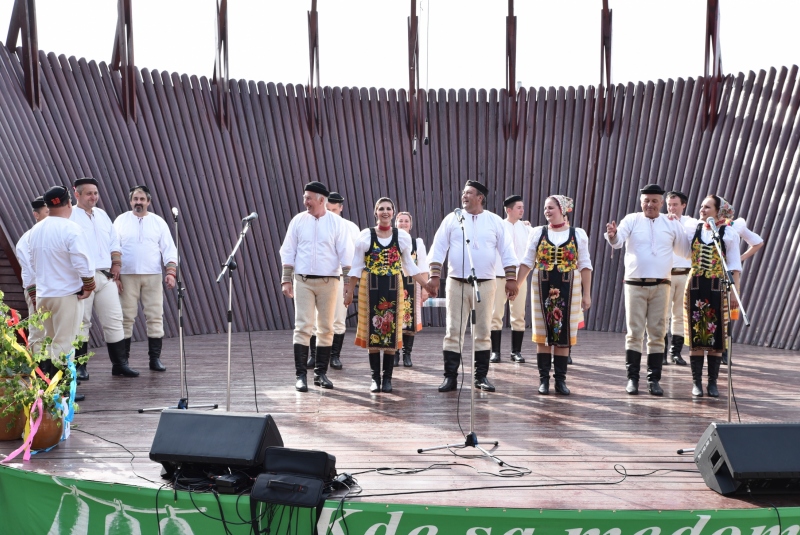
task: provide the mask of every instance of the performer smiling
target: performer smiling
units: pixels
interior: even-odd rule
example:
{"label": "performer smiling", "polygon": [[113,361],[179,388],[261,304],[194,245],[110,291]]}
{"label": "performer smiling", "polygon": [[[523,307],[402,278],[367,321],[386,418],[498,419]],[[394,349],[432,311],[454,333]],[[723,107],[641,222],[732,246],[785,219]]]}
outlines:
{"label": "performer smiling", "polygon": [[[413,366],[411,358],[416,333],[422,329],[422,304],[427,298],[427,292],[424,287],[418,283],[404,269],[404,288],[407,293],[406,308],[403,318],[403,365],[408,368]],[[429,270],[426,248],[422,238],[418,237],[413,242],[410,255],[420,270],[426,274]],[[413,224],[412,215],[408,212],[399,212],[395,219],[397,228],[404,230],[410,234]],[[394,366],[399,366],[399,355],[395,354]]]}
{"label": "performer smiling", "polygon": [[[453,391],[457,386],[457,376],[463,348],[463,341],[467,322],[474,304],[476,315],[474,327],[475,360],[474,387],[492,392],[496,389],[487,378],[491,347],[490,330],[496,287],[495,263],[498,252],[506,273],[505,292],[509,299],[513,299],[517,294],[516,274],[518,263],[511,240],[500,217],[484,209],[488,189],[478,181],[466,181],[461,197],[463,211],[458,218],[454,212],[445,217],[435,235],[430,258],[430,279],[427,286],[428,293],[433,297],[438,296],[442,263],[449,257],[449,271],[446,286],[447,311],[446,330],[443,346],[444,370],[444,380],[439,387],[440,392]],[[481,299],[480,303],[473,303],[473,289],[469,280],[470,268],[465,244],[470,248]],[[463,217],[464,233],[461,228],[460,217]]]}

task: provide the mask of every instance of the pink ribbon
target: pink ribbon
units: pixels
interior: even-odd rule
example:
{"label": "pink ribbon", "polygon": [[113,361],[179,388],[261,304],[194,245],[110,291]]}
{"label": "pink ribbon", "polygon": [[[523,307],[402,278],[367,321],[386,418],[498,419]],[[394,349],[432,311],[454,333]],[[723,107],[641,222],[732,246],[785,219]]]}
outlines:
{"label": "pink ribbon", "polygon": [[[38,429],[43,417],[43,402],[41,398],[43,391],[39,390],[39,396],[31,407],[30,414],[30,433],[21,446],[16,450],[11,453],[4,459],[0,463],[5,463],[11,461],[22,452],[24,451],[23,460],[25,462],[29,461],[31,456],[31,447],[33,439]],[[34,409],[38,409],[38,417],[34,423],[33,419],[33,413]]]}

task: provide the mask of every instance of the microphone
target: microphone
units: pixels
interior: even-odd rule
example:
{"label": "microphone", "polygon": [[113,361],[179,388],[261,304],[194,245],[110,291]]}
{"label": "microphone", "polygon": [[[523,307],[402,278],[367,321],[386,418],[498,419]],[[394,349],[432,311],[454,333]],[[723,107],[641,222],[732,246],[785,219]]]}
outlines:
{"label": "microphone", "polygon": [[464,220],[463,210],[460,208],[455,208],[454,213],[456,217],[459,222],[463,222]]}
{"label": "microphone", "polygon": [[249,222],[258,218],[258,216],[256,212],[252,212],[251,214],[242,219],[242,222]]}
{"label": "microphone", "polygon": [[173,216],[177,218],[179,214],[178,208],[176,207],[174,207],[171,209]]}
{"label": "microphone", "polygon": [[718,229],[715,223],[715,221],[713,217],[708,217],[706,221],[710,228],[713,234],[718,234]]}

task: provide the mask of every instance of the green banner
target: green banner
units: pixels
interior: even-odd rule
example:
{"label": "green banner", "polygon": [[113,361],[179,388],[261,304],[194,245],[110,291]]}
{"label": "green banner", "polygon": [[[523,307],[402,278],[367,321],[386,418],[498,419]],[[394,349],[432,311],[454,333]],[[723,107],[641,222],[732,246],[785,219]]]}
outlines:
{"label": "green banner", "polygon": [[[320,535],[329,531],[334,535],[800,535],[800,508],[707,510],[701,511],[562,510],[456,507],[328,501],[318,524]],[[4,535],[46,534],[50,535],[119,534],[201,535],[227,532],[237,535],[251,534],[249,498],[221,494],[218,501],[212,494],[182,492],[61,478],[0,466],[0,532]],[[310,535],[313,516],[309,509],[275,508],[273,516],[261,518],[262,530],[271,521],[270,534]]]}

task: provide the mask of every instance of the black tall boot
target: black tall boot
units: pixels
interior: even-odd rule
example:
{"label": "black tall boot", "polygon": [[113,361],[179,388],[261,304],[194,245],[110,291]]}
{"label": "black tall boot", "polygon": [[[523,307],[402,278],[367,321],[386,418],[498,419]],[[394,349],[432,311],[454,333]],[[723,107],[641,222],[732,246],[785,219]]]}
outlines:
{"label": "black tall boot", "polygon": [[308,388],[307,383],[307,373],[306,362],[310,347],[299,344],[294,344],[294,355],[296,374],[296,382],[295,387],[298,392],[307,392]]}
{"label": "black tall boot", "polygon": [[316,336],[312,335],[310,339],[309,346],[309,356],[306,365],[307,369],[313,369],[317,365],[315,364],[316,358]]}
{"label": "black tall boot", "polygon": [[129,367],[125,348],[126,344],[124,339],[114,343],[107,343],[109,357],[112,363],[112,375],[117,376],[135,377],[139,375],[139,372]]}
{"label": "black tall boot", "polygon": [[457,388],[457,376],[461,358],[461,354],[453,351],[443,351],[444,371],[444,380],[438,388],[438,392],[446,392],[454,390]]}
{"label": "black tall boot", "polygon": [[524,336],[524,331],[512,331],[512,348],[510,357],[513,362],[520,363],[524,363],[525,359],[521,355],[521,348]]}
{"label": "black tall boot", "polygon": [[662,366],[665,365],[669,364],[668,359],[667,349],[669,346],[669,334],[666,334],[664,340],[664,347],[665,349],[663,355]]}
{"label": "black tall boot", "polygon": [[370,388],[370,392],[377,393],[381,391],[381,353],[369,353],[369,361],[372,380]]}
{"label": "black tall boot", "polygon": [[90,376],[87,367],[87,363],[81,364],[78,363],[78,358],[86,356],[88,352],[88,343],[84,342],[81,347],[75,350],[75,361],[78,381],[85,381],[89,380]]}
{"label": "black tall boot", "polygon": [[474,386],[479,389],[484,391],[493,392],[496,390],[494,385],[488,380],[487,375],[489,370],[490,358],[490,350],[484,350],[480,351],[476,351],[475,354]]}
{"label": "black tall boot", "polygon": [[382,392],[387,393],[392,392],[392,382],[391,382],[394,365],[394,358],[397,353],[394,355],[388,354],[384,354],[382,359],[383,363],[383,373],[381,387]]}
{"label": "black tall boot", "polygon": [[554,355],[553,358],[553,362],[555,385],[555,389],[556,393],[564,395],[569,395],[570,391],[567,387],[565,380],[568,366],[568,356]]}
{"label": "black tall boot", "polygon": [[340,334],[334,334],[333,339],[331,350],[331,354],[330,367],[334,369],[339,370],[343,368],[340,358],[341,351],[345,337],[345,333]]}
{"label": "black tall boot", "polygon": [[130,350],[132,338],[126,338],[125,340],[124,338],[125,344],[125,357],[126,359],[130,359]]}
{"label": "black tall boot", "polygon": [[707,394],[711,397],[719,397],[719,393],[717,385],[717,381],[719,374],[720,367],[722,363],[722,356],[716,356],[708,355],[707,358],[708,377],[707,388]]}
{"label": "black tall boot", "polygon": [[412,351],[415,339],[415,336],[406,334],[403,334],[403,363],[404,367],[412,367],[413,365],[411,358]]}
{"label": "black tall boot", "polygon": [[314,385],[319,386],[326,389],[330,389],[334,388],[333,383],[328,379],[326,375],[328,368],[331,352],[331,347],[322,347],[318,346],[316,349],[316,359],[314,371]]}
{"label": "black tall boot", "polygon": [[166,371],[166,367],[161,363],[160,359],[163,338],[152,338],[148,337],[148,344],[149,366],[150,370],[161,372]]}
{"label": "black tall boot", "polygon": [[692,395],[696,397],[703,397],[703,388],[702,381],[704,357],[701,355],[698,356],[690,355],[690,364],[693,384],[692,391]]}
{"label": "black tall boot", "polygon": [[490,363],[497,363],[501,362],[500,349],[501,346],[502,330],[494,330],[490,332],[491,346],[491,350]]}
{"label": "black tall boot", "polygon": [[545,395],[549,393],[551,362],[551,353],[537,353],[537,364],[539,373],[540,383],[538,390],[539,394]]}
{"label": "black tall boot", "polygon": [[659,383],[662,373],[662,364],[664,353],[654,353],[648,354],[647,364],[648,368],[647,372],[648,388],[650,394],[657,396],[663,396],[663,390],[660,386]]}
{"label": "black tall boot", "polygon": [[626,366],[628,382],[627,381],[626,392],[631,395],[635,395],[638,394],[638,387],[640,375],[640,370],[642,354],[639,352],[632,350],[626,350]]}
{"label": "black tall boot", "polygon": [[721,364],[727,365],[729,364],[728,359],[728,353],[727,349],[723,349],[721,359]]}
{"label": "black tall boot", "polygon": [[684,336],[674,335],[672,337],[672,342],[669,348],[669,354],[672,360],[675,364],[682,365],[687,365],[686,361],[682,358],[681,353],[684,343]]}

